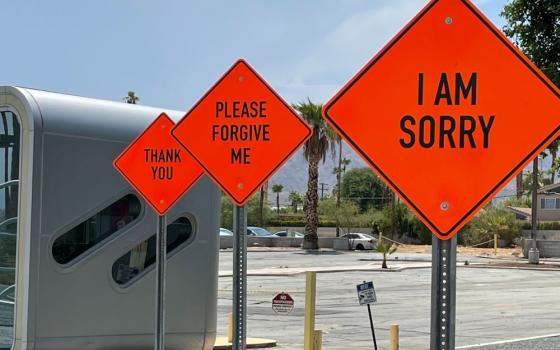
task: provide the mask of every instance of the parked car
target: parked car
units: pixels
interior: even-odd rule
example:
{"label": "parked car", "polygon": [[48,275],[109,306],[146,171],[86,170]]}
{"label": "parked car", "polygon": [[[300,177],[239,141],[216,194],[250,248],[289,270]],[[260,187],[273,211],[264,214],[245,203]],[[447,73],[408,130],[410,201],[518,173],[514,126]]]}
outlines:
{"label": "parked car", "polygon": [[261,227],[254,227],[250,226],[252,227],[247,227],[247,235],[250,236],[256,236],[263,237],[272,236],[272,233],[271,233],[267,230]]}
{"label": "parked car", "polygon": [[14,313],[15,289],[15,285],[11,285],[3,290],[0,294],[0,326],[7,327],[13,327]]}
{"label": "parked car", "polygon": [[296,231],[287,231],[283,230],[285,231],[279,231],[273,234],[274,236],[281,237],[288,237],[299,238],[303,238],[304,236],[305,235],[301,233]]}
{"label": "parked car", "polygon": [[220,228],[219,232],[220,236],[220,237],[225,236],[233,236],[233,232],[225,228]]}
{"label": "parked car", "polygon": [[347,238],[349,241],[349,248],[352,250],[372,250],[376,245],[377,239],[367,234],[359,233],[349,233],[341,236],[341,238]]}

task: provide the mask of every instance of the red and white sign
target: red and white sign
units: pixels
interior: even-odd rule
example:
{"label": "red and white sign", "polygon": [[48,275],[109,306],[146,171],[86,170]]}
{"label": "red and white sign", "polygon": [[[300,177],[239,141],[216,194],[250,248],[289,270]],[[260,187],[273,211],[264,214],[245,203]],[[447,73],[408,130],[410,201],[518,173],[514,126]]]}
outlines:
{"label": "red and white sign", "polygon": [[276,314],[289,314],[293,311],[294,307],[294,301],[292,297],[287,293],[281,292],[283,293],[279,293],[273,298],[272,303],[272,308]]}
{"label": "red and white sign", "polygon": [[301,117],[243,60],[238,60],[223,76],[196,104],[173,129],[172,134],[202,166],[207,173],[238,206],[244,205],[251,197],[297,150],[311,134],[311,129]]}
{"label": "red and white sign", "polygon": [[380,52],[324,106],[323,116],[439,238],[448,240],[554,139],[560,136],[560,90],[542,73],[468,0],[433,0]]}
{"label": "red and white sign", "polygon": [[203,174],[203,170],[198,164],[170,134],[175,123],[163,112],[155,121],[120,154],[114,162],[114,166],[154,209],[160,215],[164,215],[169,209]]}

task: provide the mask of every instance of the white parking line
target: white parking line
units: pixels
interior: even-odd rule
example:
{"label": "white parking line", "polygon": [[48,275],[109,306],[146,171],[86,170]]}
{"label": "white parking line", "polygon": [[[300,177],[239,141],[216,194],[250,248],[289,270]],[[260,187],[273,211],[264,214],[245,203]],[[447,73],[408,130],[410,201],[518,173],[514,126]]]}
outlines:
{"label": "white parking line", "polygon": [[556,337],[560,337],[560,333],[556,333],[558,334],[553,334],[538,336],[523,338],[509,340],[486,343],[483,343],[472,345],[458,347],[455,349],[469,349],[486,346],[495,345],[506,344],[520,342],[534,340],[547,338]]}

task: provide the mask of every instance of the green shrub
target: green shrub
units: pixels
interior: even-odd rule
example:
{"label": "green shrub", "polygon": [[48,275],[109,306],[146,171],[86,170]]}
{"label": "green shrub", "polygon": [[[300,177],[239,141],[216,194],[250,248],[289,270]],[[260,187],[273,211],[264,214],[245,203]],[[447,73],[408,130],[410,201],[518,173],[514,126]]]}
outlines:
{"label": "green shrub", "polygon": [[[489,205],[478,213],[459,233],[460,243],[467,245],[475,245],[483,242],[492,240],[495,233],[501,239],[509,243],[513,242],[517,238],[521,236],[521,225],[512,212],[503,206],[499,206]],[[491,242],[486,245],[489,247],[493,245]]]}

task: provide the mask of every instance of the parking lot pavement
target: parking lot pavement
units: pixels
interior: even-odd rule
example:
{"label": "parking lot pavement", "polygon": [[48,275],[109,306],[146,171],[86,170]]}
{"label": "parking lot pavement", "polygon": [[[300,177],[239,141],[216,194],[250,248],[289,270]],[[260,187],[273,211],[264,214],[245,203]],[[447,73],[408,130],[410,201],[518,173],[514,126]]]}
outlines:
{"label": "parking lot pavement", "polygon": [[522,340],[492,344],[488,344],[480,346],[469,347],[459,348],[456,350],[556,350],[560,349],[560,336],[552,336],[550,337],[538,337],[540,338]]}
{"label": "parking lot pavement", "polygon": [[[373,306],[374,318],[380,350],[388,348],[388,332],[391,322],[397,322],[400,326],[400,349],[421,350],[429,347],[431,269],[423,268],[391,273],[376,271],[321,273],[317,274],[317,305],[316,328],[326,332],[323,337],[325,349],[364,349],[372,347],[367,308],[358,305],[355,285],[365,280],[374,280],[379,302]],[[470,268],[460,266],[458,270],[456,345],[461,346],[558,333],[560,329],[560,301],[557,296],[560,283],[560,271],[533,271],[527,270]],[[303,318],[305,283],[305,275],[252,276],[248,277],[248,336],[276,338],[280,349],[301,349],[303,340]],[[360,263],[368,264],[374,255],[366,253],[334,253],[315,255],[297,251],[279,252],[248,252],[248,269],[267,268],[282,266],[294,267],[333,266],[353,266]],[[225,335],[227,327],[227,314],[231,309],[232,286],[230,277],[219,277],[218,324],[218,335]],[[271,301],[276,292],[289,292],[295,300],[295,309],[289,316],[275,315],[271,307]],[[231,270],[231,252],[221,252],[220,268]],[[402,256],[399,260],[429,260],[429,254],[411,254]],[[496,347],[476,350],[513,349],[518,348]]]}

